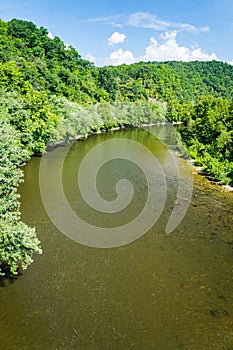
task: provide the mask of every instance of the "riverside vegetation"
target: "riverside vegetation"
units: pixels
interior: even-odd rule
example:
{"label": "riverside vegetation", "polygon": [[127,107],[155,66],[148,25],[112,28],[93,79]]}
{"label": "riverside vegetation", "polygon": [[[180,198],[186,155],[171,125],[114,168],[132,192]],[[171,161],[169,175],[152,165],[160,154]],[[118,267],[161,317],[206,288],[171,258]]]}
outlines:
{"label": "riverside vegetation", "polygon": [[208,62],[141,62],[130,65],[95,67],[93,63],[83,59],[72,46],[66,47],[59,37],[49,38],[47,30],[43,27],[38,28],[31,22],[14,19],[9,22],[0,21],[0,128],[1,132],[0,147],[1,156],[0,163],[0,273],[5,275],[6,271],[17,275],[19,267],[26,268],[32,261],[33,253],[41,253],[40,243],[36,236],[35,229],[29,227],[20,221],[20,205],[18,201],[17,187],[24,175],[20,168],[32,155],[43,153],[48,141],[69,141],[75,138],[77,134],[86,135],[92,132],[127,126],[139,126],[144,123],[171,122],[183,122],[179,130],[192,158],[210,174],[225,184],[233,185],[233,67],[226,63],[214,61]]}

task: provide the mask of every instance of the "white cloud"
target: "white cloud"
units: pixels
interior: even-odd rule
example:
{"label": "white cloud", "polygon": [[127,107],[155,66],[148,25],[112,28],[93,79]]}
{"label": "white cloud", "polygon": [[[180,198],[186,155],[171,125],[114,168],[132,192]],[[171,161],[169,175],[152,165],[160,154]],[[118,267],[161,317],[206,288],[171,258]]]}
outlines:
{"label": "white cloud", "polygon": [[96,58],[88,52],[85,57],[86,60],[90,60],[89,61],[94,63],[95,65],[96,63]]}
{"label": "white cloud", "polygon": [[54,39],[54,37],[52,33],[50,32],[49,31],[47,35],[50,39]]}
{"label": "white cloud", "polygon": [[166,31],[175,29],[179,31],[205,32],[209,31],[210,29],[208,26],[198,27],[192,24],[187,23],[173,22],[161,19],[160,19],[155,15],[148,12],[137,12],[132,14],[127,15],[123,14],[120,14],[112,16],[102,17],[84,20],[84,22],[98,22],[116,27],[122,27],[129,26],[139,28],[144,28],[153,29],[157,31]]}
{"label": "white cloud", "polygon": [[[128,26],[128,27],[153,29],[153,30],[161,33],[158,37],[152,36],[148,45],[140,56],[134,56],[133,51],[120,49],[111,53],[108,57],[97,59],[98,63],[94,62],[99,65],[111,65],[129,64],[141,61],[167,61],[171,60],[184,61],[202,60],[203,61],[214,60],[218,60],[218,59],[215,53],[208,53],[197,45],[188,45],[190,46],[181,45],[177,40],[177,34],[181,32],[192,32],[197,34],[201,32],[206,32],[211,29],[207,26],[200,27],[187,23],[173,22],[159,19],[153,14],[146,12],[137,12],[129,15],[119,15],[92,19],[86,20],[93,22],[101,22],[105,24],[116,24],[122,27]],[[116,31],[107,39],[110,46],[124,42],[126,38],[126,34]]]}
{"label": "white cloud", "polygon": [[209,26],[202,26],[204,27],[200,27],[199,30],[202,32],[206,32],[210,31],[210,30]]}
{"label": "white cloud", "polygon": [[110,54],[110,60],[109,64],[115,65],[119,65],[124,63],[126,64],[130,64],[135,62],[135,59],[133,54],[131,51],[127,50],[124,51],[120,48],[119,50],[115,51]]}
{"label": "white cloud", "polygon": [[[189,47],[183,46],[178,43],[176,38],[178,33],[175,29],[174,31],[169,31],[159,35],[158,40],[151,36],[149,44],[145,50],[145,54],[138,57],[135,57],[131,51],[127,50],[120,49],[111,53],[109,57],[104,60],[103,65],[119,65],[124,63],[129,64],[141,61],[167,61],[171,60],[182,61],[190,61],[199,60],[203,61],[216,60],[218,59],[215,53],[208,54],[198,46],[196,45]],[[233,62],[228,62],[229,64],[233,64]]]}
{"label": "white cloud", "polygon": [[127,23],[128,25],[139,28],[152,28],[158,30],[164,30],[168,27],[170,26],[170,22],[159,20],[156,18],[157,17],[146,12],[138,12],[130,15],[129,15]]}
{"label": "white cloud", "polygon": [[209,27],[207,26],[201,27],[197,27],[191,24],[185,23],[179,23],[162,20],[158,19],[156,16],[146,12],[138,12],[128,16],[127,24],[134,27],[139,28],[148,28],[153,29],[158,31],[173,30],[175,29],[180,31],[184,31],[203,32],[209,31]]}
{"label": "white cloud", "polygon": [[150,38],[150,43],[147,47],[144,55],[139,57],[139,60],[144,61],[165,61],[172,60],[185,61],[200,60],[205,61],[218,59],[215,53],[208,54],[199,47],[197,46],[191,48],[184,46],[179,45],[176,39],[177,31],[173,31],[171,32],[167,32],[159,37],[162,41],[162,43],[160,43],[153,37]]}
{"label": "white cloud", "polygon": [[226,63],[229,63],[227,64],[233,65],[233,60]]}
{"label": "white cloud", "polygon": [[82,20],[81,22],[101,22],[106,24],[111,25],[114,27],[122,27],[122,24],[116,21],[119,19],[119,21],[122,17],[122,15],[116,15],[114,16],[110,16],[94,18],[90,19]]}
{"label": "white cloud", "polygon": [[115,32],[109,37],[108,41],[109,43],[109,45],[113,45],[124,42],[125,38],[126,40],[126,35],[124,33]]}

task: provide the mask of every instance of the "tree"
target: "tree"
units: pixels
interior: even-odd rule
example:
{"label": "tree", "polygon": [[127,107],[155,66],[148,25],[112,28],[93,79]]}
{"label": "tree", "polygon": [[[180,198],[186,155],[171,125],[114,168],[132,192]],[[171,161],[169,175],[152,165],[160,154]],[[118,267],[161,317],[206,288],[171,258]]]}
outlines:
{"label": "tree", "polygon": [[1,134],[0,143],[0,150],[2,156],[0,160],[0,274],[4,274],[7,268],[9,267],[11,273],[16,274],[20,266],[23,270],[24,269],[33,262],[33,253],[41,253],[40,244],[39,240],[36,237],[35,229],[29,227],[20,221],[20,215],[18,197],[19,199],[16,189],[18,185],[22,180],[23,172],[18,168],[29,156],[26,150],[20,147],[20,136],[2,117],[0,120],[0,130]]}

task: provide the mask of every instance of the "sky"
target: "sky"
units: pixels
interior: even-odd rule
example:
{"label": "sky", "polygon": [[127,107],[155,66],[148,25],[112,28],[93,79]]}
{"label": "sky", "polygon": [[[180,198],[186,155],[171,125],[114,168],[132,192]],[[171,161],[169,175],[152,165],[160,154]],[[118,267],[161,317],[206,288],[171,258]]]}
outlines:
{"label": "sky", "polygon": [[96,1],[92,0],[71,0],[67,1],[61,0],[0,0],[0,19],[7,21],[16,18],[31,21],[38,26],[42,26],[48,29],[50,37],[58,36],[66,43],[76,48],[83,58],[90,60],[98,66],[108,65],[129,64],[140,61],[159,61],[176,60],[181,61],[204,60],[219,60],[233,64],[233,0],[100,0]]}

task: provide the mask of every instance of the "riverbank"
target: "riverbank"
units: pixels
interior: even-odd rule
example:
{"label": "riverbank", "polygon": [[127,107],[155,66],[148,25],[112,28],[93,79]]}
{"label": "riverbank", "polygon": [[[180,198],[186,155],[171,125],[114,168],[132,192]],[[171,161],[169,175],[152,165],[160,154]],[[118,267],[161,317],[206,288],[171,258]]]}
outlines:
{"label": "riverbank", "polygon": [[[183,123],[181,122],[170,122],[166,121],[154,123],[145,123],[138,125],[126,125],[122,126],[114,127],[107,129],[102,128],[101,130],[96,131],[92,131],[87,134],[83,135],[84,134],[78,134],[71,140],[67,142],[63,140],[59,141],[54,144],[47,144],[45,152],[49,152],[58,147],[66,146],[68,144],[72,142],[81,141],[93,135],[102,135],[100,134],[116,131],[133,128],[140,128],[165,125],[179,125]],[[217,184],[227,191],[233,191],[233,187],[232,186],[223,184],[221,181],[215,178],[210,174],[204,171],[204,168],[200,166],[195,165],[195,159],[192,159],[193,169],[194,169],[194,173],[197,173],[207,178],[211,184],[212,183]],[[182,147],[179,143],[182,140],[178,140],[178,143],[179,148],[181,153],[182,153]]]}
{"label": "riverbank", "polygon": [[78,134],[71,139],[66,141],[65,140],[61,140],[57,141],[54,143],[48,143],[46,147],[45,152],[49,152],[56,148],[62,146],[60,147],[65,146],[73,142],[80,141],[84,140],[93,135],[100,135],[104,133],[108,133],[110,132],[128,129],[137,128],[141,128],[154,126],[165,125],[174,124],[176,123],[171,123],[167,121],[166,122],[148,123],[146,123],[138,125],[124,125],[116,127],[109,128],[103,128],[97,131],[92,131],[86,134]]}
{"label": "riverbank", "polygon": [[193,166],[194,171],[192,172],[200,175],[203,176],[208,179],[209,182],[212,183],[216,184],[220,186],[227,191],[233,191],[233,187],[232,186],[223,184],[220,180],[218,180],[211,175],[204,171],[204,168],[201,166],[199,166],[195,165],[195,160],[194,159],[192,160]]}

